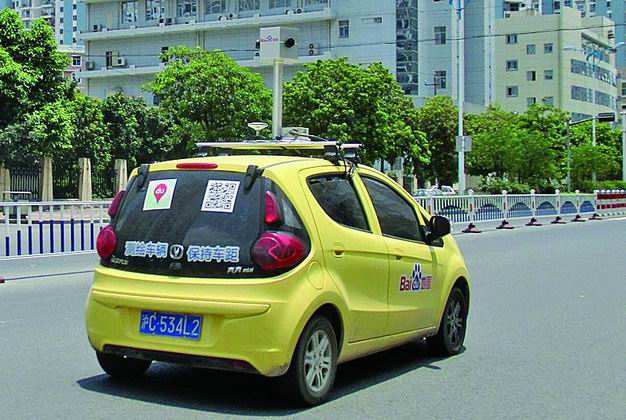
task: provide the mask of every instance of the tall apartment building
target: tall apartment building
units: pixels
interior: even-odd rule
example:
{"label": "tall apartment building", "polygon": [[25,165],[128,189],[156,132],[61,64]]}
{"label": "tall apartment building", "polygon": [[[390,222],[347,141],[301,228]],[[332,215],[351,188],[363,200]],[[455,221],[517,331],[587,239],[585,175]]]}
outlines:
{"label": "tall apartment building", "polygon": [[[418,62],[419,74],[422,81],[420,96],[425,97],[436,93],[456,98],[457,92],[456,58],[457,17],[447,0],[419,0],[418,5],[418,25],[419,29]],[[465,109],[478,111],[495,101],[495,65],[495,32],[496,4],[494,0],[466,1],[464,28],[462,36],[465,46],[465,102],[470,106]],[[431,86],[424,92],[423,86]]]}
{"label": "tall apartment building", "polygon": [[[454,14],[446,1],[418,0],[133,0],[129,1],[85,0],[88,19],[87,30],[79,37],[86,43],[87,69],[82,75],[88,94],[102,97],[118,91],[152,100],[140,87],[163,69],[164,64],[159,61],[159,54],[165,49],[176,45],[199,46],[208,50],[222,49],[242,65],[250,67],[264,76],[267,84],[271,85],[271,68],[258,62],[254,48],[261,27],[285,26],[299,28],[299,59],[297,64],[285,67],[285,77],[290,78],[306,64],[320,59],[346,57],[351,62],[364,65],[380,61],[394,73],[406,93],[415,97],[431,96],[433,92],[432,81],[436,79],[440,84],[438,93],[455,95],[455,79],[452,71]],[[488,91],[492,78],[485,72],[491,59],[474,60],[476,50],[488,56],[488,41],[467,42],[467,100],[482,105],[490,101]],[[476,8],[476,14],[468,13],[466,33],[473,34],[493,30],[494,16],[482,17],[483,4],[490,0],[477,0],[469,5]]]}
{"label": "tall apartment building", "polygon": [[74,45],[78,44],[78,34],[83,28],[85,13],[85,6],[77,0],[0,0],[0,9],[7,8],[12,8],[17,11],[27,28],[29,28],[33,20],[38,18],[42,18],[53,28],[57,42],[61,45]]}
{"label": "tall apartment building", "polygon": [[[496,48],[497,52],[496,89],[497,102],[509,111],[524,112],[531,103],[542,101],[571,112],[574,120],[587,118],[600,112],[614,112],[616,108],[617,84],[617,70],[615,65],[613,30],[613,22],[601,16],[583,18],[579,12],[570,8],[564,8],[559,14],[541,15],[532,9],[518,12],[510,12],[506,18],[498,19],[496,23]],[[588,53],[594,51],[593,56]]]}

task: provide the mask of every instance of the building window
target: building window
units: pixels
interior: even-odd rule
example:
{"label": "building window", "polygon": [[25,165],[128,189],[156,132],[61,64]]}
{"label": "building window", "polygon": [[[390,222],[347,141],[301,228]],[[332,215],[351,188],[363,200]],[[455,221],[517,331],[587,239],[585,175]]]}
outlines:
{"label": "building window", "polygon": [[518,69],[518,60],[507,60],[506,63],[506,71],[517,71]]}
{"label": "building window", "polygon": [[284,8],[291,7],[291,0],[270,0],[269,3],[269,7],[270,9],[277,8]]}
{"label": "building window", "polygon": [[340,38],[344,39],[349,38],[349,33],[350,29],[349,24],[349,20],[340,20],[338,21],[339,33],[339,38]]}
{"label": "building window", "polygon": [[62,12],[64,11],[64,7],[62,6],[61,6],[59,11]]}
{"label": "building window", "polygon": [[74,3],[72,7],[74,11],[75,10],[77,9],[77,5],[75,4]]}
{"label": "building window", "polygon": [[72,30],[73,28],[73,32],[76,32],[77,30],[77,26],[73,26]]}
{"label": "building window", "polygon": [[74,44],[76,44],[77,40],[76,38],[72,38],[73,45]]}
{"label": "building window", "polygon": [[177,7],[178,17],[184,18],[193,17],[197,16],[197,0],[177,0]]}
{"label": "building window", "polygon": [[121,17],[121,23],[132,23],[137,21],[137,1],[126,1],[121,3],[122,10]]}
{"label": "building window", "polygon": [[252,11],[259,10],[260,8],[260,0],[239,0],[239,11]]}
{"label": "building window", "polygon": [[81,56],[72,56],[72,65],[75,66],[80,66],[81,64]]}
{"label": "building window", "polygon": [[555,1],[554,4],[554,8],[555,12],[556,10],[560,10],[560,6],[561,6],[559,1]]}
{"label": "building window", "polygon": [[60,19],[60,23],[64,23],[64,19],[62,16]]}
{"label": "building window", "polygon": [[534,97],[528,97],[527,100],[527,106],[529,106],[529,107],[534,104],[536,103],[536,98]]}
{"label": "building window", "polygon": [[329,1],[330,0],[305,0],[305,6],[318,5],[327,5]]}
{"label": "building window", "polygon": [[526,50],[528,55],[532,55],[536,54],[536,45],[534,44],[527,44],[526,46]]}
{"label": "building window", "polygon": [[506,37],[506,44],[517,44],[517,34],[507,34]]}
{"label": "building window", "polygon": [[542,102],[548,105],[554,105],[554,97],[550,96],[548,97],[544,97]]}
{"label": "building window", "polygon": [[446,27],[444,26],[434,26],[434,31],[435,45],[445,45],[446,43]]}
{"label": "building window", "polygon": [[105,56],[105,64],[107,68],[112,66],[113,60],[113,52],[111,51],[106,51]]}
{"label": "building window", "polygon": [[62,28],[60,28],[59,33],[62,34],[64,33],[64,29]]}
{"label": "building window", "polygon": [[544,73],[544,80],[553,80],[553,70],[545,70]]}
{"label": "building window", "polygon": [[551,43],[545,43],[544,46],[544,52],[545,54],[549,54],[553,53],[553,44]]}
{"label": "building window", "polygon": [[571,99],[587,102],[593,103],[593,90],[588,88],[577,86],[571,86]]}
{"label": "building window", "polygon": [[527,81],[536,81],[536,71],[527,71]]}
{"label": "building window", "polygon": [[383,22],[382,17],[374,17],[372,18],[362,18],[361,21],[362,24],[380,24]]}
{"label": "building window", "polygon": [[509,97],[517,97],[518,95],[518,86],[507,86],[506,89],[506,96]]}
{"label": "building window", "polygon": [[146,21],[159,20],[164,17],[165,11],[164,7],[163,0],[146,0]]}
{"label": "building window", "polygon": [[437,89],[446,89],[447,87],[447,75],[445,70],[443,71],[434,71],[434,81],[433,81]]}
{"label": "building window", "polygon": [[[73,15],[73,21],[77,21],[77,15]],[[137,3],[135,2],[134,2],[135,4]]]}

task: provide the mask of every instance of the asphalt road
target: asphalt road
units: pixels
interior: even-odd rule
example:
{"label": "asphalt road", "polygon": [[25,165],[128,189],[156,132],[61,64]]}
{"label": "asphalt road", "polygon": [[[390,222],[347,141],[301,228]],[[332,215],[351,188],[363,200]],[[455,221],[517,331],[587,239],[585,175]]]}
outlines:
{"label": "asphalt road", "polygon": [[[9,419],[86,418],[160,418],[275,417],[352,419],[381,418],[501,419],[506,418],[625,418],[626,406],[626,220],[608,220],[596,222],[530,228],[457,236],[473,277],[473,297],[465,352],[449,359],[433,359],[424,343],[415,343],[340,366],[333,399],[324,406],[303,410],[285,406],[274,392],[274,381],[260,377],[184,368],[163,364],[153,366],[146,377],[130,383],[117,382],[103,375],[86,340],[83,324],[83,306],[90,282],[89,270],[96,258],[92,255],[0,262],[0,275],[10,279],[0,286],[0,417]],[[40,275],[66,272],[79,273],[46,277]]]}

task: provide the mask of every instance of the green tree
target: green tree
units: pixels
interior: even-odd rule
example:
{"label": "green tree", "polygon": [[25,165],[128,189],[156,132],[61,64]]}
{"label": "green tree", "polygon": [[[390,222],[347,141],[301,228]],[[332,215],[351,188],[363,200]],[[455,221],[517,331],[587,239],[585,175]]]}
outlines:
{"label": "green tree", "polygon": [[269,121],[271,113],[271,91],[265,87],[262,77],[239,65],[222,51],[210,52],[200,48],[177,47],[170,49],[161,56],[163,61],[168,62],[164,70],[156,76],[154,81],[146,85],[146,89],[161,98],[159,106],[179,128],[173,130],[175,134],[180,134],[179,142],[184,141],[189,151],[195,148],[193,143],[199,140],[222,140],[243,139],[252,135],[247,123],[253,121]]}
{"label": "green tree", "polygon": [[512,144],[518,144],[520,136],[527,134],[519,126],[519,117],[511,112],[505,111],[498,105],[488,106],[485,112],[479,115],[467,115],[465,123],[467,133],[473,136],[473,150],[467,154],[467,170],[470,175],[504,177],[510,169],[509,162],[514,158]]}
{"label": "green tree", "polygon": [[592,184],[592,174],[595,170],[598,180],[607,180],[614,179],[616,174],[620,174],[620,162],[614,158],[606,158],[613,155],[614,153],[610,146],[603,144],[598,144],[594,148],[589,140],[573,146],[571,151],[572,161],[572,185],[574,189],[578,189],[584,191],[591,191],[594,187]]}
{"label": "green tree", "polygon": [[158,108],[149,107],[142,98],[130,97],[120,93],[107,97],[102,103],[102,112],[107,134],[107,140],[110,145],[112,159],[127,159],[131,168],[139,164],[162,160],[173,157],[170,154],[172,148],[170,139],[167,134],[168,130],[167,123]]}
{"label": "green tree", "polygon": [[5,9],[0,12],[0,64],[2,68],[0,75],[4,82],[7,72],[13,72],[12,81],[16,83],[0,83],[0,96],[2,100],[2,107],[11,111],[0,114],[0,129],[14,122],[22,114],[33,111],[50,103],[69,98],[73,92],[72,83],[64,79],[64,71],[69,61],[68,57],[57,50],[57,46],[51,27],[42,19],[37,19],[32,22],[31,29],[26,30],[17,12],[11,9]]}
{"label": "green tree", "polygon": [[72,147],[72,153],[67,155],[74,164],[78,158],[85,157],[90,158],[93,167],[98,169],[106,167],[111,164],[111,156],[110,151],[111,147],[103,118],[102,105],[99,99],[86,96],[82,94],[77,94],[73,101],[69,103],[68,110],[69,110],[74,131],[71,141]]}
{"label": "green tree", "polygon": [[30,164],[45,157],[50,157],[54,159],[61,159],[72,149],[71,140],[74,134],[74,129],[67,103],[59,101],[48,104],[29,114],[22,120],[9,126],[0,132],[0,148],[7,150],[6,161],[10,164]]}
{"label": "green tree", "polygon": [[457,132],[457,119],[458,111],[451,98],[444,96],[435,96],[427,99],[422,107],[418,110],[417,121],[417,128],[425,133],[430,154],[430,163],[421,167],[420,171],[432,180],[437,179],[441,184],[450,185],[457,179],[457,161],[455,149],[455,139]]}
{"label": "green tree", "polygon": [[405,95],[393,76],[381,63],[375,63],[365,68],[348,63],[347,58],[333,60],[321,60],[306,66],[306,71],[298,73],[291,82],[285,83],[284,96],[285,124],[289,126],[301,126],[309,128],[311,132],[319,136],[340,141],[363,143],[365,147],[365,160],[370,163],[377,159],[381,158],[392,162],[399,157],[405,157],[411,166],[428,164],[429,157],[425,137],[416,127],[416,117],[411,100]]}
{"label": "green tree", "polygon": [[[603,167],[595,171],[599,180],[609,180],[621,178],[622,147],[621,140],[621,130],[616,128],[611,128],[609,124],[603,123],[598,123],[596,127],[596,138],[599,152],[602,157],[601,162],[596,162]],[[579,149],[580,154],[585,150],[591,150],[592,136],[592,122],[585,122],[572,127],[570,136],[572,148],[577,146],[590,145],[587,147]],[[593,155],[584,160],[590,163],[594,161]],[[579,160],[583,157],[579,155]],[[588,178],[591,179],[591,174]],[[590,174],[594,171],[591,170]]]}

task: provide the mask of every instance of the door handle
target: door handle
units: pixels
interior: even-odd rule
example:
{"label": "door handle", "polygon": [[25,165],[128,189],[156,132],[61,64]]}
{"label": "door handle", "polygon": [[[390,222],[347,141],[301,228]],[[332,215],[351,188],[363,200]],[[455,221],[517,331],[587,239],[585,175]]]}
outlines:
{"label": "door handle", "polygon": [[399,249],[394,249],[392,252],[392,253],[395,257],[396,260],[400,260],[404,257],[404,253]]}
{"label": "door handle", "polygon": [[333,243],[331,247],[334,257],[338,258],[342,258],[344,255],[345,250],[345,246],[343,244],[339,243]]}

